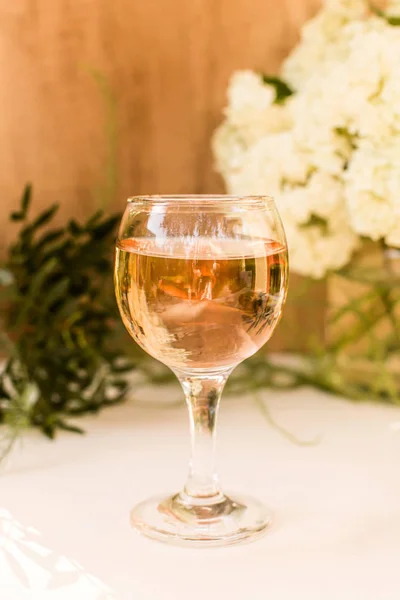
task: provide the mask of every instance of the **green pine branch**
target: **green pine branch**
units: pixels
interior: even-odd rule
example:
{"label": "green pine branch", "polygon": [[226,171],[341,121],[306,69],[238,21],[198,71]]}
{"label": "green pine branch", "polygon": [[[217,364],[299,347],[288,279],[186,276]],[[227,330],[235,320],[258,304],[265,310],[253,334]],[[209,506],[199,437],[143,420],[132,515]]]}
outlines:
{"label": "green pine branch", "polygon": [[59,206],[54,205],[31,220],[29,216],[31,201],[31,187],[27,186],[23,193],[20,209],[11,215],[11,219],[20,223],[21,227],[17,239],[10,247],[2,271],[0,293],[6,360],[0,375],[0,421],[15,431],[27,426],[39,427],[51,439],[59,429],[80,432],[80,428],[69,422],[68,417],[94,412],[122,401],[128,388],[125,373],[133,368],[133,362],[125,353],[125,337],[110,284],[113,267],[113,242],[120,215],[105,216],[100,210],[83,224],[72,219],[62,228],[52,228],[52,221]]}

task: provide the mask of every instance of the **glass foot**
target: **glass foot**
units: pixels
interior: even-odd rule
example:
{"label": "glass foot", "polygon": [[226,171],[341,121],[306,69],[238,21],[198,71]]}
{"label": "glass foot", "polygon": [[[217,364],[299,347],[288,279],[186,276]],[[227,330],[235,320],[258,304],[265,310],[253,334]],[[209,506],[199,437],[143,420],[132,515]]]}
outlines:
{"label": "glass foot", "polygon": [[271,514],[259,501],[246,497],[228,497],[220,493],[211,499],[199,498],[193,498],[183,493],[167,498],[151,498],[141,503],[131,511],[131,524],[139,532],[149,537],[166,543],[202,547],[231,545],[254,540],[264,534],[271,523]]}

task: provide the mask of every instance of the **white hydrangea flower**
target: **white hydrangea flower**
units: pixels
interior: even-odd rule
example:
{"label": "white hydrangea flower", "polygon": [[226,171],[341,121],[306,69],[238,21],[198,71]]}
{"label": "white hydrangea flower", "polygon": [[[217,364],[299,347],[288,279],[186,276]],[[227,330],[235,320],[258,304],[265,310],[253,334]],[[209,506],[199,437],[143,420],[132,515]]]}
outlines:
{"label": "white hydrangea flower", "polygon": [[295,227],[301,227],[309,221],[312,215],[312,205],[307,185],[301,185],[303,186],[287,187],[281,191],[277,191],[275,197],[277,206],[282,218],[285,222],[285,224],[289,222]]}
{"label": "white hydrangea flower", "polygon": [[225,120],[216,130],[212,139],[212,147],[217,169],[223,176],[228,176],[230,172],[235,171],[240,168],[246,150],[246,146],[240,134],[240,131]]}
{"label": "white hydrangea flower", "polygon": [[339,269],[347,264],[358,244],[358,239],[349,226],[346,211],[342,210],[336,212],[335,218],[326,225],[322,224],[312,224],[300,228],[283,214],[283,220],[288,240],[290,263],[292,270],[299,274],[319,279],[325,276],[327,272]]}
{"label": "white hydrangea flower", "polygon": [[284,182],[294,184],[305,182],[309,171],[309,165],[307,161],[307,156],[296,151],[291,131],[265,136],[250,148],[242,157],[242,163],[240,168],[230,173],[226,176],[227,185],[230,192],[238,194],[265,194],[274,195],[280,191]]}
{"label": "white hydrangea flower", "polygon": [[386,14],[392,16],[400,16],[400,0],[389,0],[386,5],[385,10]]}
{"label": "white hydrangea flower", "polygon": [[306,192],[308,196],[308,203],[310,206],[311,213],[324,219],[329,220],[334,218],[338,210],[343,211],[345,203],[344,200],[344,188],[343,184],[339,179],[334,177],[327,173],[316,171],[311,177],[306,187]]}
{"label": "white hydrangea flower", "polygon": [[263,83],[261,76],[249,70],[245,70],[235,72],[230,80],[227,93],[228,99],[228,105],[225,111],[227,119],[233,124],[240,126],[246,125],[249,121],[253,121],[258,118],[268,110],[275,101],[275,91],[273,87]]}
{"label": "white hydrangea flower", "polygon": [[[275,197],[287,233],[292,269],[301,274],[319,278],[326,274],[327,270],[341,268],[346,264],[357,245],[358,237],[350,230],[344,199],[342,182],[328,173],[310,171],[309,156],[296,150],[294,137],[288,132],[265,137],[242,156],[243,160],[241,167],[225,176],[229,193],[238,194],[267,194]],[[315,217],[320,217],[320,223],[314,224]]]}
{"label": "white hydrangea flower", "polygon": [[[295,272],[320,278],[330,270],[340,269],[349,261],[362,235],[400,248],[400,27],[391,26],[386,20],[372,13],[368,0],[325,0],[322,10],[303,27],[300,43],[283,65],[283,78],[297,91],[282,104],[274,105],[275,93],[272,87],[264,84],[261,76],[249,71],[241,72],[232,78],[225,121],[216,132],[213,144],[218,169],[223,175],[229,191],[238,194],[267,194],[275,196],[286,228],[291,255],[291,266]],[[390,0],[386,7],[388,15],[400,13],[400,0]]]}
{"label": "white hydrangea flower", "polygon": [[377,139],[384,139],[392,135],[394,129],[400,125],[398,99],[400,68],[400,31],[396,28],[388,27],[382,19],[370,19],[365,22],[370,25],[377,22],[379,27],[367,27],[365,23],[358,27],[353,27],[353,36],[350,46],[350,52],[346,62],[337,66],[329,78],[329,88],[338,90],[333,96],[344,126],[361,137],[373,137]]}
{"label": "white hydrangea flower", "polygon": [[[381,92],[380,97],[375,106],[375,111],[370,110],[370,123],[374,121],[378,125],[370,133],[377,140],[385,141],[385,138],[395,134],[398,135],[400,131],[400,66],[398,65],[386,79]],[[367,125],[364,125],[364,131],[368,134]],[[372,116],[372,112],[375,112],[375,117]],[[396,51],[400,53],[400,48]]]}
{"label": "white hydrangea flower", "polygon": [[303,83],[301,88],[291,101],[290,107],[294,123],[302,125],[304,129],[310,130],[310,120],[314,125],[314,130],[326,132],[339,128],[363,132],[373,121],[377,122],[375,129],[383,123],[383,119],[371,119],[370,108],[377,114],[376,105],[390,75],[394,75],[395,66],[400,61],[394,49],[400,40],[399,32],[393,28],[388,32],[388,27],[382,19],[372,18],[367,20],[351,22],[343,27],[342,31],[347,47],[345,58],[335,51],[334,59],[327,64],[323,64],[320,71],[313,69],[310,75]]}
{"label": "white hydrangea flower", "polygon": [[344,187],[341,181],[326,173],[316,172],[311,175],[306,185],[287,189],[276,198],[278,207],[286,230],[290,254],[291,267],[296,272],[303,275],[318,278],[323,277],[327,271],[339,269],[347,264],[358,244],[358,237],[350,228],[344,197]]}
{"label": "white hydrangea flower", "polygon": [[314,215],[325,220],[332,219],[338,210],[343,210],[344,206],[344,200],[343,183],[328,174],[319,172],[315,172],[308,179],[307,183],[295,187],[286,185],[281,192],[277,192],[277,201],[280,212],[285,215],[297,225],[304,226]]}
{"label": "white hydrangea flower", "polygon": [[341,175],[351,153],[351,149],[349,140],[346,136],[338,134],[336,129],[327,128],[314,119],[312,113],[301,121],[300,119],[293,130],[293,136],[295,140],[297,151],[305,155],[310,166],[310,170],[317,169],[332,175]]}
{"label": "white hydrangea flower", "polygon": [[325,6],[327,10],[343,15],[344,18],[349,19],[354,19],[365,16],[369,8],[369,4],[368,0],[325,0],[324,6]]}
{"label": "white hydrangea flower", "polygon": [[367,236],[374,240],[385,238],[391,245],[397,238],[397,223],[396,214],[400,214],[400,138],[390,146],[374,146],[368,141],[363,142],[354,153],[348,169],[343,176],[346,182],[346,197],[351,223],[355,231],[361,235]]}
{"label": "white hydrangea flower", "polygon": [[320,73],[325,75],[330,66],[346,59],[349,49],[349,39],[344,27],[352,20],[362,17],[368,10],[367,2],[363,0],[328,0],[320,12],[303,26],[300,43],[283,64],[282,71],[283,77],[296,89],[300,88],[309,77]]}
{"label": "white hydrangea flower", "polygon": [[255,142],[267,133],[278,132],[289,128],[291,124],[290,116],[284,106],[274,104],[276,95],[274,87],[263,82],[262,76],[251,71],[246,70],[234,73],[230,81],[227,94],[228,98],[228,105],[225,110],[226,121],[239,132],[243,144],[247,146]]}

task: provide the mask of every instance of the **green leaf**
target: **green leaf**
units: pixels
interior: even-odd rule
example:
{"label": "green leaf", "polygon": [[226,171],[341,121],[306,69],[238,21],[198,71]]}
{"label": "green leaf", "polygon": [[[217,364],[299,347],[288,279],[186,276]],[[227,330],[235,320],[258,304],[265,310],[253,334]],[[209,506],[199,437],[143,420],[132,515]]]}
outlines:
{"label": "green leaf", "polygon": [[385,14],[384,11],[379,8],[372,3],[370,3],[369,6],[371,12],[377,16],[385,18]]}
{"label": "green leaf", "polygon": [[32,278],[25,301],[16,319],[16,327],[20,326],[37,299],[43,285],[47,277],[54,271],[58,264],[58,259],[54,257],[45,263],[39,272]]}
{"label": "green leaf", "polygon": [[85,231],[86,230],[92,230],[99,220],[103,215],[103,210],[99,210],[94,213],[92,217],[90,217],[84,226]]}
{"label": "green leaf", "polygon": [[30,231],[32,232],[48,223],[53,217],[59,208],[59,204],[53,204],[50,208],[42,212],[33,222],[29,227]]}
{"label": "green leaf", "polygon": [[35,251],[40,251],[47,245],[54,242],[55,241],[60,239],[64,234],[64,230],[60,228],[61,229],[57,229],[50,231],[42,236],[37,242],[35,246]]}
{"label": "green leaf", "polygon": [[22,221],[24,218],[24,214],[21,212],[12,212],[10,216],[10,219],[13,221]]}
{"label": "green leaf", "polygon": [[54,422],[50,423],[46,421],[41,427],[42,430],[46,437],[47,437],[52,440],[55,438],[55,426]]}
{"label": "green leaf", "polygon": [[398,16],[391,16],[387,15],[383,18],[385,18],[389,25],[394,26],[400,26],[400,17]]}
{"label": "green leaf", "polygon": [[71,235],[75,237],[80,235],[82,233],[83,229],[74,219],[71,219],[69,222],[68,226],[68,230],[71,234]]}
{"label": "green leaf", "polygon": [[31,202],[32,187],[31,184],[27,184],[24,190],[21,202],[21,211],[24,217],[26,216]]}
{"label": "green leaf", "polygon": [[82,428],[66,423],[65,422],[61,420],[57,420],[55,424],[56,424],[59,429],[79,434],[85,434],[85,432]]}
{"label": "green leaf", "polygon": [[323,232],[327,232],[328,228],[328,224],[326,220],[318,215],[312,214],[307,222],[299,226],[302,228],[311,227],[317,227],[321,228]]}
{"label": "green leaf", "polygon": [[391,16],[386,13],[381,9],[380,9],[372,4],[370,4],[370,10],[377,16],[381,18],[386,21],[389,25],[394,26],[400,26],[400,16]]}
{"label": "green leaf", "polygon": [[93,237],[97,240],[104,238],[113,232],[117,225],[119,221],[119,216],[117,215],[108,218],[97,225],[93,228]]}
{"label": "green leaf", "polygon": [[112,384],[112,387],[117,389],[120,391],[126,389],[127,383],[125,379],[117,379],[113,381],[112,380],[111,386]]}
{"label": "green leaf", "polygon": [[51,288],[44,297],[44,301],[42,310],[45,314],[47,310],[51,308],[52,305],[59,301],[67,295],[68,289],[70,285],[70,280],[68,277],[64,277]]}
{"label": "green leaf", "polygon": [[116,193],[118,169],[117,166],[117,134],[118,130],[117,115],[117,105],[116,98],[105,76],[98,70],[88,67],[86,69],[95,82],[102,97],[105,117],[104,129],[106,146],[106,159],[102,171],[102,181],[97,185],[95,194],[99,205],[103,208],[109,205],[111,201],[115,198]]}
{"label": "green leaf", "polygon": [[279,78],[275,76],[270,76],[262,73],[262,78],[264,83],[270,85],[275,88],[276,97],[274,102],[278,104],[285,102],[283,101],[294,93],[294,92],[284,81]]}
{"label": "green leaf", "polygon": [[48,242],[44,247],[41,258],[43,263],[55,256],[59,258],[60,261],[65,261],[65,255],[67,251],[71,248],[71,243],[70,239],[62,239],[59,243],[57,239],[52,242]]}

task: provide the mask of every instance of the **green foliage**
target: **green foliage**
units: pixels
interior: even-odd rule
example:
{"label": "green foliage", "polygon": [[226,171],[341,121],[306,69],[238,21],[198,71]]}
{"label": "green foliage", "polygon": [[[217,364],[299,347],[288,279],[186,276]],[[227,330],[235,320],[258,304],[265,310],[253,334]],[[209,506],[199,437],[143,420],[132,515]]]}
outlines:
{"label": "green foliage", "polygon": [[370,4],[370,9],[374,14],[383,19],[390,25],[395,26],[400,26],[400,16],[392,16],[386,13],[382,10],[372,4]]}
{"label": "green foliage", "polygon": [[324,234],[328,234],[328,224],[326,220],[318,215],[312,214],[311,215],[307,222],[305,224],[300,227],[317,227],[321,228],[324,232]]}
{"label": "green foliage", "polygon": [[275,103],[279,104],[283,103],[286,99],[294,93],[292,89],[281,79],[275,76],[270,76],[263,73],[262,78],[264,83],[272,86],[275,90],[276,94]]}
{"label": "green foliage", "polygon": [[105,147],[107,151],[104,167],[102,171],[103,175],[102,179],[96,187],[94,195],[97,200],[98,204],[102,209],[106,208],[111,200],[115,198],[117,185],[117,131],[118,127],[117,122],[117,106],[114,94],[105,76],[98,70],[87,66],[86,70],[92,78],[97,87],[103,102],[105,122],[104,120],[104,127]]}
{"label": "green foliage", "polygon": [[68,422],[68,417],[89,413],[122,401],[127,390],[125,373],[132,370],[133,365],[121,349],[124,339],[112,289],[112,250],[115,230],[121,215],[105,216],[99,211],[83,224],[72,219],[62,228],[48,228],[59,206],[54,205],[32,220],[28,218],[31,198],[31,188],[27,185],[22,198],[20,210],[11,214],[11,219],[20,223],[21,227],[15,243],[11,245],[0,279],[3,328],[2,340],[7,359],[0,376],[0,421],[9,425],[13,431],[28,425],[39,427],[51,439],[59,428],[79,432],[83,431]]}

